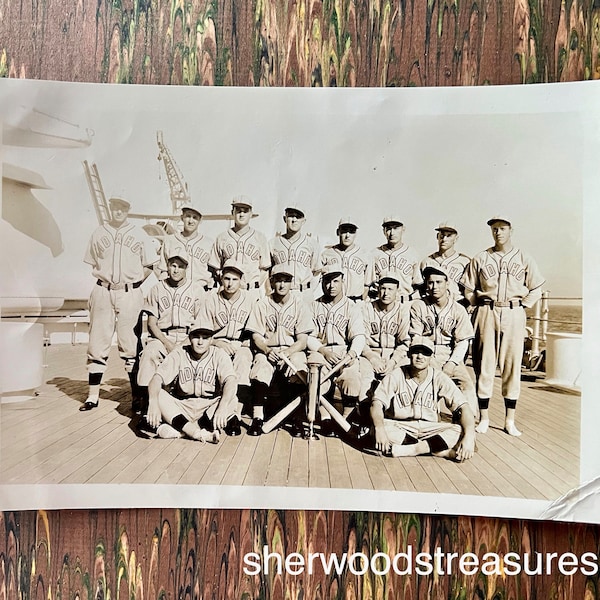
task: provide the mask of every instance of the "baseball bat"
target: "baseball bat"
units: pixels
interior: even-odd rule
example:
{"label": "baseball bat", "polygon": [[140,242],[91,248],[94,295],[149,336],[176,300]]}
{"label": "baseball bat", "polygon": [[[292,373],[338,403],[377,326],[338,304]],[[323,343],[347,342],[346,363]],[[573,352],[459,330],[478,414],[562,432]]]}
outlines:
{"label": "baseball bat", "polygon": [[342,359],[333,367],[327,372],[321,374],[321,383],[325,382],[342,369],[349,361],[348,355],[347,355]]}
{"label": "baseball bat", "polygon": [[347,421],[339,412],[328,400],[321,396],[320,401],[322,405],[341,428],[347,433],[351,429],[351,425]]}
{"label": "baseball bat", "polygon": [[275,428],[289,416],[300,405],[301,401],[301,397],[297,397],[283,408],[277,413],[263,424],[262,429],[264,434],[271,432]]}
{"label": "baseball bat", "polygon": [[307,383],[306,378],[303,373],[301,374],[286,355],[282,354],[280,356],[282,361],[286,364],[297,377],[305,384]]}

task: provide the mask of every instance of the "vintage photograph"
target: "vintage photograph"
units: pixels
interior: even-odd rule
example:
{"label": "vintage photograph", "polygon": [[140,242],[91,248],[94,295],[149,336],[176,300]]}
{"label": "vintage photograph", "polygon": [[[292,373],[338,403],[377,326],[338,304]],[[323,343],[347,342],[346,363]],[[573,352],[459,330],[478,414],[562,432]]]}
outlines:
{"label": "vintage photograph", "polygon": [[2,106],[1,337],[2,378],[0,484],[143,484],[211,486],[210,490],[245,489],[277,503],[277,490],[290,487],[318,509],[321,497],[372,491],[552,501],[581,484],[582,334],[586,122],[576,99],[577,87],[544,98],[539,89],[422,89],[320,90],[207,89],[0,81]]}

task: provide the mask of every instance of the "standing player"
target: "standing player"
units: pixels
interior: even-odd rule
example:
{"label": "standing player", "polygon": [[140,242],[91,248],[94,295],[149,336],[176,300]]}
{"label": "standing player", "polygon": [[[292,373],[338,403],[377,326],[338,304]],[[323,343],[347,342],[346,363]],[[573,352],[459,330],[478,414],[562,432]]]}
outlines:
{"label": "standing player", "polygon": [[422,279],[417,256],[414,250],[402,242],[404,226],[399,217],[392,215],[384,218],[382,226],[387,242],[375,249],[373,257],[373,271],[371,275],[371,284],[376,284],[384,271],[396,271],[401,278],[397,300],[401,302],[408,302],[419,295],[414,291],[422,285]]}
{"label": "standing player", "polygon": [[533,259],[512,245],[512,228],[510,220],[501,215],[488,221],[495,245],[476,255],[467,267],[463,279],[466,298],[477,307],[474,318],[475,338],[473,345],[473,361],[477,382],[477,393],[480,411],[480,422],[476,429],[480,433],[486,433],[489,426],[489,401],[492,395],[496,366],[500,367],[505,408],[505,432],[513,436],[521,435],[514,422],[517,402],[520,392],[521,365],[526,333],[526,318],[525,309],[533,306],[541,297],[541,287],[545,281]]}
{"label": "standing player", "polygon": [[[426,454],[463,461],[472,458],[475,447],[474,418],[465,398],[448,376],[429,365],[434,347],[428,338],[414,337],[409,348],[410,364],[394,370],[384,378],[374,395],[371,412],[375,433],[375,445],[377,450],[396,457]],[[442,401],[461,425],[440,421],[440,405]]]}
{"label": "standing player", "polygon": [[[291,270],[284,264],[277,264],[271,269],[270,284],[273,291],[271,295],[254,303],[246,328],[251,333],[256,352],[250,374],[250,379],[253,392],[253,421],[248,431],[249,435],[256,436],[261,434],[264,420],[264,407],[267,402],[270,389],[275,383],[277,374],[282,375],[279,379],[280,397],[291,401],[305,391],[307,376],[306,348],[308,335],[314,329],[310,311],[299,295],[290,294],[293,277]],[[301,424],[295,419],[292,424],[292,435],[299,438],[302,434]],[[289,366],[290,362],[294,369]]]}
{"label": "standing player", "polygon": [[355,242],[358,227],[351,218],[341,218],[336,233],[340,239],[337,245],[326,247],[321,256],[322,265],[337,265],[339,270],[343,274],[344,294],[353,301],[357,301],[365,299],[368,293],[369,277],[371,269],[370,259],[367,253],[358,246]]}
{"label": "standing player", "polygon": [[442,222],[436,229],[437,235],[438,251],[430,255],[421,262],[420,267],[421,272],[424,272],[425,268],[429,266],[433,267],[440,266],[448,274],[448,284],[450,292],[455,300],[464,306],[470,305],[465,299],[463,294],[461,280],[464,272],[470,261],[470,257],[456,251],[454,247],[458,237],[458,230],[453,224],[446,222]]}
{"label": "standing player", "polygon": [[410,310],[410,337],[421,336],[432,341],[434,352],[431,363],[433,367],[443,370],[460,388],[468,402],[474,417],[478,412],[475,387],[464,363],[464,359],[468,350],[470,341],[474,336],[473,328],[469,317],[464,307],[450,294],[450,280],[448,274],[442,266],[426,266],[423,273],[425,280],[425,298],[413,301]]}
{"label": "standing player", "polygon": [[[224,351],[211,345],[213,331],[210,324],[199,321],[191,327],[189,335],[189,345],[177,346],[165,359],[158,368],[149,385],[149,407],[147,420],[151,426],[157,428],[157,435],[164,438],[178,438],[184,435],[198,441],[216,443],[219,439],[219,431],[224,429],[227,433],[228,421],[234,417],[237,382],[231,361]],[[172,392],[166,391],[163,386],[172,386]]]}
{"label": "standing player", "polygon": [[[246,198],[242,197],[232,200],[232,211],[234,222],[233,227],[218,235],[213,245],[208,264],[209,268],[219,276],[225,262],[231,258],[244,267],[245,285],[247,290],[259,290],[267,278],[267,270],[271,267],[271,262],[268,244],[264,235],[251,227],[250,222],[252,218],[253,210],[252,204]],[[255,300],[259,296],[258,292],[253,294]]]}
{"label": "standing player", "polygon": [[[336,385],[340,388],[344,410],[344,416],[348,416],[358,402],[361,389],[361,381],[358,358],[364,349],[365,339],[364,324],[360,307],[344,295],[344,275],[338,263],[325,264],[322,273],[322,282],[323,296],[312,303],[314,332],[309,336],[308,349],[312,352],[311,359],[319,360],[331,367],[341,366],[328,391],[321,393],[331,401],[335,392]],[[335,431],[329,415],[321,411],[321,434],[328,436],[334,435]]]}
{"label": "standing player", "polygon": [[106,368],[113,335],[116,329],[119,353],[125,364],[125,369],[129,376],[133,395],[137,397],[137,386],[135,368],[138,340],[135,330],[144,301],[141,285],[151,272],[151,267],[159,259],[152,240],[144,230],[128,222],[127,218],[131,205],[125,199],[112,197],[109,201],[111,220],[96,229],[92,235],[83,261],[92,266],[92,273],[96,280],[89,302],[90,326],[88,352],[88,367],[89,389],[88,398],[79,410],[88,411],[98,406],[101,380]]}
{"label": "standing player", "polygon": [[191,204],[182,207],[182,213],[181,217],[183,225],[182,232],[168,235],[164,239],[159,262],[159,279],[167,278],[167,263],[168,257],[173,255],[176,249],[183,247],[189,258],[189,264],[187,272],[187,280],[199,283],[205,290],[212,289],[214,282],[213,277],[208,268],[208,262],[213,244],[213,240],[201,234],[199,230],[202,215],[198,209]]}
{"label": "standing player", "polygon": [[[256,300],[247,292],[243,283],[244,273],[243,267],[233,259],[228,259],[221,270],[221,288],[208,293],[204,298],[199,314],[199,319],[211,323],[214,331],[213,344],[225,351],[232,360],[238,381],[238,396],[240,400],[237,411],[238,419],[241,414],[243,400],[240,396],[245,393],[249,393],[249,376],[252,360],[249,337],[245,329],[252,307]],[[237,435],[241,433],[239,422],[232,421],[232,434]]]}
{"label": "standing player", "polygon": [[157,283],[150,291],[143,310],[149,314],[147,324],[150,337],[141,355],[138,377],[138,383],[146,402],[133,407],[135,412],[147,413],[147,387],[157,368],[164,358],[169,353],[180,343],[187,339],[190,327],[194,322],[197,316],[201,298],[206,294],[199,282],[190,281],[187,277],[188,257],[182,248],[176,248],[167,260],[168,278]]}
{"label": "standing player", "polygon": [[283,264],[291,271],[293,277],[291,289],[300,291],[307,300],[311,302],[316,282],[316,276],[320,269],[320,251],[318,242],[310,234],[301,232],[305,221],[305,214],[299,207],[286,207],[283,219],[286,225],[286,232],[278,235],[269,242],[272,265]]}
{"label": "standing player", "polygon": [[396,301],[399,286],[400,276],[393,272],[383,272],[380,277],[378,285],[378,299],[363,304],[363,316],[366,333],[366,342],[360,361],[360,366],[362,385],[360,400],[365,400],[375,381],[379,382],[381,378],[396,368],[408,362],[407,353],[410,339],[409,332],[409,312],[408,305]]}

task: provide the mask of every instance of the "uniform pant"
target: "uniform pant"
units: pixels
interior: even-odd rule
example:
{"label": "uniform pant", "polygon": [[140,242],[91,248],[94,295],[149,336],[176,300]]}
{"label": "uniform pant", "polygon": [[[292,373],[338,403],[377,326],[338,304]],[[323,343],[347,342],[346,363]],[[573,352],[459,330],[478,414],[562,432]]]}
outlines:
{"label": "uniform pant", "polygon": [[[159,340],[155,338],[150,338],[144,348],[140,358],[138,375],[137,378],[138,385],[147,387],[158,367],[162,362],[168,353],[163,343]],[[165,333],[165,335],[170,341],[176,344],[180,343],[188,339],[187,334],[183,332]]]}
{"label": "uniform pant", "polygon": [[477,307],[474,324],[475,332],[475,337],[473,345],[473,364],[477,381],[477,394],[479,398],[490,398],[492,394],[496,367],[500,367],[502,382],[502,394],[505,399],[519,399],[520,389],[521,366],[526,332],[526,315],[524,307],[494,307],[487,305]]}
{"label": "uniform pant", "polygon": [[135,330],[143,304],[143,291],[139,288],[124,290],[110,290],[102,286],[95,285],[89,300],[90,322],[88,353],[88,369],[90,373],[104,373],[106,366],[113,336],[116,329],[119,355],[125,362],[125,371],[131,372],[135,364],[138,340]]}
{"label": "uniform pant", "polygon": [[443,422],[433,422],[421,420],[395,420],[386,418],[384,421],[384,427],[389,439],[392,443],[401,445],[404,441],[407,435],[419,441],[426,440],[438,436],[443,439],[449,449],[455,448],[462,435],[462,428],[460,425]]}
{"label": "uniform pant", "polygon": [[[163,389],[159,394],[159,408],[161,412],[162,418],[167,423],[172,424],[174,418],[179,415],[183,415],[188,421],[193,422],[197,421],[206,414],[211,419],[212,419],[221,399],[220,397],[208,398],[196,397],[192,397],[184,399],[179,399],[173,396]],[[231,406],[228,418],[234,415],[235,406]]]}
{"label": "uniform pant", "polygon": [[[255,357],[250,372],[250,379],[267,385],[271,385],[274,373],[277,367],[270,362],[265,354],[259,353]],[[307,360],[304,352],[295,352],[290,357],[290,362],[293,364],[297,371],[304,374],[305,380],[307,375]],[[293,383],[301,383],[300,379],[294,374],[287,378]],[[282,369],[284,373],[288,367]],[[283,347],[279,349],[285,349]]]}
{"label": "uniform pant", "polygon": [[[339,387],[340,391],[343,396],[358,398],[361,390],[361,377],[358,358],[351,365],[343,367],[333,379],[335,384]],[[309,363],[319,363],[325,365],[323,369],[328,369],[333,365],[329,365],[321,353],[316,352],[312,352],[309,358]],[[347,351],[346,347],[342,346],[335,348],[331,348],[335,350],[336,360],[340,360],[346,355]],[[325,390],[321,390],[322,394]]]}
{"label": "uniform pant", "polygon": [[[473,381],[464,363],[460,361],[457,365],[451,378],[464,395],[474,416],[477,418],[479,410],[475,388]],[[433,357],[430,365],[441,370],[447,361],[438,359]]]}

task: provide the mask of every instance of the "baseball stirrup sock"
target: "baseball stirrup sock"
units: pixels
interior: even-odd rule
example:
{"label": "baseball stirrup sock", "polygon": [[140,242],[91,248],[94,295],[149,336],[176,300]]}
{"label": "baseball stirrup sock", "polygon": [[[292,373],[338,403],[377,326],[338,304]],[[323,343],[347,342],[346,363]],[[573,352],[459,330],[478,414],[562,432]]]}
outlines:
{"label": "baseball stirrup sock", "polygon": [[91,372],[88,375],[88,382],[90,386],[100,386],[103,374],[104,373]]}
{"label": "baseball stirrup sock", "polygon": [[481,410],[486,410],[489,408],[489,404],[490,400],[489,398],[478,398],[478,403],[480,411]]}
{"label": "baseball stirrup sock", "polygon": [[436,453],[441,452],[448,449],[448,446],[445,440],[439,435],[435,435],[428,439],[427,442],[432,453]]}
{"label": "baseball stirrup sock", "polygon": [[183,429],[189,422],[187,418],[184,415],[180,414],[174,417],[171,424],[173,428],[182,433],[183,433]]}
{"label": "baseball stirrup sock", "polygon": [[516,399],[511,399],[505,398],[504,401],[506,410],[507,409],[516,409],[517,401]]}

